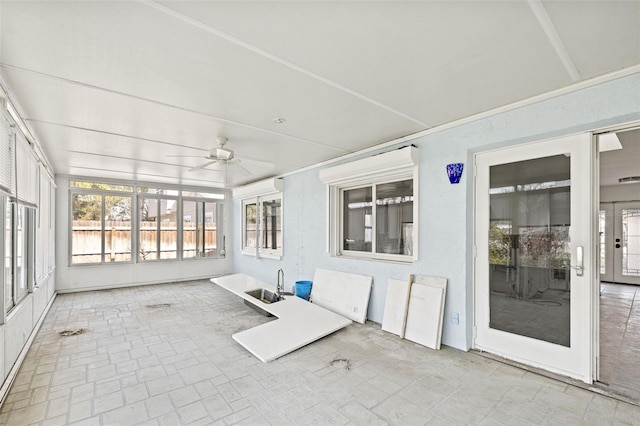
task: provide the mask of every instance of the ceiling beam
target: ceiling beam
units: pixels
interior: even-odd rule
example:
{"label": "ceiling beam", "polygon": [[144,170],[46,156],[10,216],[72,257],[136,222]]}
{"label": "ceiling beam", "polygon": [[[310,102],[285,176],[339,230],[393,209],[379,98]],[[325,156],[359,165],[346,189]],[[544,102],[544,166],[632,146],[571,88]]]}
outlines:
{"label": "ceiling beam", "polygon": [[582,78],[566,47],[541,0],[527,0],[529,5],[538,22],[542,28],[559,58],[573,82],[579,82]]}

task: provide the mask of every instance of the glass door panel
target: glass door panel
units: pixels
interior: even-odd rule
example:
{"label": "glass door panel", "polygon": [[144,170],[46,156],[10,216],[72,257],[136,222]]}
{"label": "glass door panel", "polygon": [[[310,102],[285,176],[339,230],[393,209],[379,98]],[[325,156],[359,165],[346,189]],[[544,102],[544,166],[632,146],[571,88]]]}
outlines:
{"label": "glass door panel", "polygon": [[640,202],[631,202],[627,203],[614,203],[613,225],[614,233],[611,254],[613,258],[613,282],[631,284],[640,284]]}
{"label": "glass door panel", "polygon": [[475,240],[476,249],[474,290],[475,294],[475,330],[474,347],[503,357],[589,382],[593,379],[595,361],[593,357],[595,289],[597,275],[594,238],[598,216],[585,213],[593,210],[592,183],[594,158],[590,135],[580,135],[476,154],[476,197]]}
{"label": "glass door panel", "polygon": [[490,327],[496,329],[566,346],[570,345],[570,298],[571,292],[569,266],[570,262],[569,240],[570,228],[570,157],[560,155],[499,165],[490,167],[490,225],[489,229],[490,305]]}

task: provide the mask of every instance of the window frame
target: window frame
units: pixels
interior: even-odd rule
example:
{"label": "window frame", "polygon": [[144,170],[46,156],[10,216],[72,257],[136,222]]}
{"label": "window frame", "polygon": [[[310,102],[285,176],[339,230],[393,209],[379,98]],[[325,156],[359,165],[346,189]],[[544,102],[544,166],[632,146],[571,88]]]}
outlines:
{"label": "window frame", "polygon": [[[198,259],[224,259],[225,255],[224,248],[225,235],[224,220],[224,205],[228,200],[229,192],[224,190],[212,191],[208,188],[201,188],[186,186],[163,185],[156,183],[119,181],[106,179],[102,180],[74,176],[68,178],[68,208],[69,212],[68,247],[68,267],[79,267],[164,262],[171,262]],[[161,259],[159,250],[157,259],[144,260],[139,258],[140,236],[140,207],[139,200],[143,198],[162,200],[171,200],[176,202],[176,257],[168,259]],[[98,195],[101,200],[101,262],[72,263],[73,241],[73,196],[78,193]],[[198,206],[210,203],[216,203],[216,243],[215,256],[200,256],[183,258],[183,201],[195,201]],[[131,197],[131,261],[106,262],[105,221],[105,201],[108,196]],[[105,184],[109,189],[80,186],[84,184]],[[159,232],[158,227],[162,225],[160,219],[154,232]],[[156,238],[156,245],[161,244],[160,239]],[[117,187],[125,188],[125,190],[112,189]],[[54,221],[52,217],[50,224]]]}
{"label": "window frame", "polygon": [[[233,194],[233,198],[241,200],[241,253],[245,255],[278,260],[282,259],[284,252],[284,230],[285,226],[284,221],[284,193],[283,195],[284,181],[280,178],[272,178],[259,182],[234,189]],[[281,243],[278,249],[262,248],[264,243],[263,231],[267,229],[264,223],[264,203],[279,200],[280,204],[279,214],[280,220],[280,237]],[[247,218],[246,211],[247,205],[256,204],[256,247],[251,247],[247,246]]]}
{"label": "window frame", "polygon": [[[34,289],[36,267],[35,262],[36,227],[36,208],[10,200],[2,195],[2,218],[0,218],[2,241],[2,246],[0,250],[3,260],[3,298],[2,302],[5,315],[7,315],[17,307]],[[5,275],[6,261],[7,238],[10,238],[11,262],[10,282],[7,284]],[[19,288],[19,277],[23,277],[24,288]],[[23,265],[19,275],[19,266],[20,258]],[[11,210],[10,217],[7,218],[7,209]],[[10,294],[6,293],[10,288]],[[10,301],[11,306],[6,302]],[[9,222],[7,227],[7,219]]]}
{"label": "window frame", "polygon": [[[417,147],[410,146],[367,158],[321,170],[320,175],[321,181],[327,185],[327,250],[332,257],[338,257],[365,260],[382,261],[407,264],[417,261],[419,252],[418,242],[419,216],[419,189],[418,168],[419,152]],[[407,180],[413,180],[413,199],[412,254],[408,255],[400,254],[376,253],[377,227],[376,204],[377,195],[375,189],[378,185],[400,182]],[[344,192],[349,190],[372,187],[372,242],[371,251],[360,251],[344,250],[342,244],[344,240]]]}
{"label": "window frame", "polygon": [[[179,208],[181,220],[179,224],[179,236],[178,236],[180,251],[180,260],[208,259],[225,258],[224,247],[224,232],[220,232],[222,229],[224,210],[224,198],[182,196]],[[194,217],[190,218],[195,224],[196,242],[195,247],[196,255],[189,257],[184,257],[184,215],[184,202],[195,202],[195,210]],[[215,256],[205,256],[206,250],[206,204],[215,204],[216,243]]]}
{"label": "window frame", "polygon": [[[136,263],[160,262],[171,261],[177,261],[182,260],[182,227],[178,220],[182,214],[182,202],[179,195],[168,195],[163,193],[159,194],[137,192],[135,197],[136,213]],[[140,233],[141,229],[140,208],[140,201],[143,199],[151,199],[156,201],[156,217],[157,217],[155,229],[156,243],[155,251],[156,255],[156,259],[142,259],[140,251],[141,244]],[[174,201],[176,206],[176,250],[175,257],[162,259],[162,213],[161,211],[162,201]]]}
{"label": "window frame", "polygon": [[[68,263],[68,267],[78,267],[123,264],[132,264],[137,256],[137,239],[133,237],[135,232],[137,236],[137,219],[133,217],[134,213],[134,208],[137,207],[135,193],[126,191],[115,191],[90,188],[82,188],[69,186],[69,200],[68,204],[69,212],[69,226]],[[73,263],[73,198],[75,194],[96,195],[100,197],[100,209],[101,213],[100,222],[100,240],[101,238],[100,262]],[[110,196],[121,197],[128,197],[131,201],[130,223],[131,243],[130,260],[124,261],[106,261],[107,256],[106,249],[106,226],[105,222],[106,204],[106,197]]]}
{"label": "window frame", "polygon": [[[266,195],[243,199],[242,202],[242,254],[264,258],[280,260],[283,256],[284,236],[284,196],[281,192]],[[280,247],[275,249],[263,247],[265,243],[264,233],[267,228],[264,219],[265,203],[280,200],[280,210],[279,214],[280,220],[280,235],[281,242]],[[246,237],[247,224],[246,217],[246,205],[256,204],[256,247],[248,247]]]}

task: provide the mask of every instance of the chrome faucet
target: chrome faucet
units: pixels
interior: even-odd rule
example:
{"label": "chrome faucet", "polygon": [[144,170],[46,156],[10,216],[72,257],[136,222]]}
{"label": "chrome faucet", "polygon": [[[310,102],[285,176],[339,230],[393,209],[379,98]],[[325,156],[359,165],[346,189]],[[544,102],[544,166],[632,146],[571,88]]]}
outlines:
{"label": "chrome faucet", "polygon": [[[277,281],[276,292],[278,296],[279,299],[283,299],[284,293],[284,273],[283,269],[279,269],[277,272]],[[281,276],[282,278],[282,283],[281,280]]]}

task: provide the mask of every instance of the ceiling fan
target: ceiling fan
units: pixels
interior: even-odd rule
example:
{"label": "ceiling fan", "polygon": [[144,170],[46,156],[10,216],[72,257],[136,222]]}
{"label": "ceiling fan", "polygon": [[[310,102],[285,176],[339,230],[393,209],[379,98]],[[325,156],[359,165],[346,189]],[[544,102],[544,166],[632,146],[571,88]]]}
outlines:
{"label": "ceiling fan", "polygon": [[227,167],[228,166],[232,165],[236,166],[245,172],[251,174],[246,168],[240,166],[241,160],[234,156],[234,151],[225,147],[228,141],[228,139],[224,137],[217,137],[216,140],[218,146],[211,148],[208,156],[199,156],[177,155],[171,157],[190,157],[205,158],[209,161],[189,169],[188,171],[194,171],[204,169],[211,165],[216,164],[225,168],[225,172]]}

